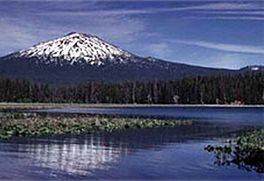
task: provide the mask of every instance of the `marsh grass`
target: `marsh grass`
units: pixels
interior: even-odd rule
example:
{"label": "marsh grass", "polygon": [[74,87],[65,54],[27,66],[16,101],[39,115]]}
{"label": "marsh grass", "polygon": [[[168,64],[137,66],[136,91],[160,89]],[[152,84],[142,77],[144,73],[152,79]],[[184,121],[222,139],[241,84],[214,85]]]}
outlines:
{"label": "marsh grass", "polygon": [[228,165],[233,164],[237,165],[240,169],[244,169],[248,171],[252,171],[253,170],[259,173],[264,173],[264,129],[260,129],[252,132],[246,133],[243,135],[237,138],[230,140],[227,141],[225,145],[221,146],[213,146],[209,145],[204,149],[215,154],[215,164],[220,165]]}
{"label": "marsh grass", "polygon": [[0,112],[0,119],[14,119],[25,118],[34,117],[37,115],[34,113],[28,113],[12,112]]}
{"label": "marsh grass", "polygon": [[169,127],[186,125],[190,125],[193,123],[191,121],[183,120],[165,120],[155,119],[133,118],[124,118],[89,116],[73,116],[69,117],[65,116],[41,116],[33,114],[17,113],[4,113],[6,114],[1,113],[0,120],[0,139],[9,139],[13,137],[19,137],[39,135],[56,134],[63,134],[72,133],[76,134],[81,133],[89,133],[97,131],[106,131],[110,132],[114,130],[135,129],[145,128],[162,127]]}

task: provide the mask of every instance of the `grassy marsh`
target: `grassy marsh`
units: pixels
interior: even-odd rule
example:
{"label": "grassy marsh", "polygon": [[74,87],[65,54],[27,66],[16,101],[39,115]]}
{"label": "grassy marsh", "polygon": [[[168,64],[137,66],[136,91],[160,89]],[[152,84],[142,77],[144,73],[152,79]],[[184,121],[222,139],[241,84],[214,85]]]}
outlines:
{"label": "grassy marsh", "polygon": [[248,132],[243,135],[238,137],[234,139],[228,140],[225,145],[217,146],[208,145],[205,149],[206,150],[210,152],[213,152],[215,156],[215,164],[220,165],[228,165],[233,164],[237,165],[240,169],[245,169],[243,170],[251,171],[253,170],[259,173],[264,173],[264,129],[259,129],[252,132]]}
{"label": "grassy marsh", "polygon": [[186,120],[163,120],[157,119],[135,118],[126,118],[110,117],[88,116],[42,116],[34,114],[28,113],[0,113],[0,139],[9,139],[13,137],[19,137],[39,135],[56,134],[61,134],[72,133],[76,134],[81,133],[89,133],[97,131],[106,131],[110,132],[114,130],[134,129],[147,128],[158,127],[162,127],[166,126],[169,127],[187,125],[191,125],[193,122]]}

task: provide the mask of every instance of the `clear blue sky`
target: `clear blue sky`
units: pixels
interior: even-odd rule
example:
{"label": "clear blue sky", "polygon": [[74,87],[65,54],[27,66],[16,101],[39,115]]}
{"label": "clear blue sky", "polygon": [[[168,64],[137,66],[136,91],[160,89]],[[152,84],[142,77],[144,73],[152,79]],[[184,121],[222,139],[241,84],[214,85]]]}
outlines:
{"label": "clear blue sky", "polygon": [[264,65],[264,1],[246,0],[165,0],[161,1],[155,0],[118,0],[120,1],[109,0],[0,0],[0,56],[31,46],[42,41],[50,40],[64,35],[72,31],[94,34],[112,43],[140,56],[152,56],[171,61],[211,67],[238,68],[253,64]]}

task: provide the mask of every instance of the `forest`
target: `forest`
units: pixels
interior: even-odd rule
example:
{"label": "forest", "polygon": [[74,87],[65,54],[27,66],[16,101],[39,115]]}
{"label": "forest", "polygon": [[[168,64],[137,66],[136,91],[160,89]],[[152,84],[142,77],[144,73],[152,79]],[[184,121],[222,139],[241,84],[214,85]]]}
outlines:
{"label": "forest", "polygon": [[234,75],[222,75],[206,77],[197,77],[172,81],[161,81],[157,80],[151,81],[129,81],[116,83],[112,83],[99,81],[89,81],[76,85],[57,87],[52,87],[47,84],[30,82],[30,81],[14,79],[0,78],[0,102],[45,102],[68,103],[96,103],[151,104],[264,104],[264,72],[259,73],[250,73]]}

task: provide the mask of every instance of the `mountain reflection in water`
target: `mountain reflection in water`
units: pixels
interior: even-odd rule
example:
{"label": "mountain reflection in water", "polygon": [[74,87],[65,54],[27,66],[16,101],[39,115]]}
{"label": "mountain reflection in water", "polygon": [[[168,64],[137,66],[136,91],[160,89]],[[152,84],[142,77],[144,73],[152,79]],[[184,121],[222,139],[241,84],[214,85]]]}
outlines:
{"label": "mountain reflection in water", "polygon": [[126,152],[127,149],[124,147],[113,147],[110,145],[106,146],[102,145],[103,143],[102,138],[100,137],[95,138],[91,135],[90,139],[86,139],[80,144],[73,141],[60,142],[56,143],[37,143],[26,145],[19,145],[19,152],[25,152],[29,154],[30,159],[32,159],[34,164],[45,168],[49,168],[53,170],[60,170],[72,174],[86,175],[89,174],[89,170],[100,169],[107,169],[107,162],[112,162],[110,163],[116,162],[122,152]]}
{"label": "mountain reflection in water", "polygon": [[[13,141],[0,143],[0,179],[10,179],[14,178],[29,179],[47,179],[55,177],[60,179],[69,178],[129,178],[133,179],[140,178],[189,178],[188,171],[195,172],[199,172],[198,168],[203,169],[206,174],[206,169],[211,170],[216,169],[213,163],[209,166],[207,162],[211,155],[202,150],[203,145],[208,142],[217,142],[236,135],[241,131],[245,129],[252,129],[252,127],[234,127],[230,125],[224,126],[219,124],[201,123],[198,124],[181,126],[174,128],[160,128],[136,130],[117,131],[110,133],[100,133],[77,135],[72,135],[50,136],[35,138],[23,138]],[[189,153],[187,152],[196,150],[200,151],[195,154],[191,154],[189,159],[183,156]],[[155,177],[149,176],[146,174],[155,174]],[[167,175],[161,168],[166,168]],[[199,153],[202,157],[198,158]],[[205,159],[205,163],[201,162]],[[144,172],[147,169],[151,170]],[[160,168],[157,168],[158,164]]]}

